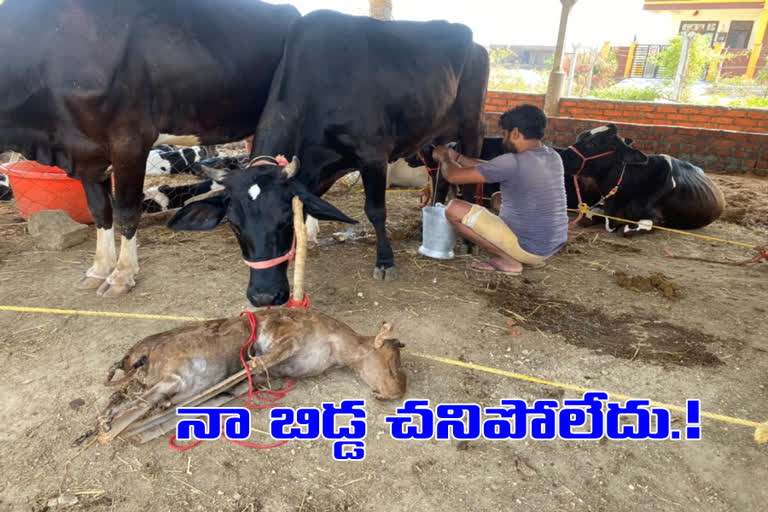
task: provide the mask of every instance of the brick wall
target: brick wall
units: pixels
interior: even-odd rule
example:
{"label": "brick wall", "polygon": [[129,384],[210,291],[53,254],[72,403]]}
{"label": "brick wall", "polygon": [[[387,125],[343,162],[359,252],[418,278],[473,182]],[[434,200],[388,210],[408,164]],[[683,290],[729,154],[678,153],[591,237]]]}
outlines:
{"label": "brick wall", "polygon": [[[616,123],[620,134],[634,139],[633,147],[649,154],[668,154],[695,164],[710,172],[751,173],[761,176],[768,176],[768,134],[724,131],[699,128],[645,125],[624,123]],[[603,125],[605,121],[554,117],[549,120],[547,143],[563,147],[573,143],[579,133]],[[496,122],[490,121],[487,125],[487,136],[500,135]]]}
{"label": "brick wall", "polygon": [[627,47],[612,47],[616,51],[617,65],[616,70],[613,78],[619,79],[623,79],[629,52],[630,47],[626,46]]}
{"label": "brick wall", "polygon": [[644,102],[571,98],[561,99],[559,115],[563,117],[603,120],[628,123],[658,125],[684,126],[697,128],[702,127],[724,130],[743,131],[757,133],[768,133],[768,109],[741,108]]}
{"label": "brick wall", "polygon": [[746,50],[727,50],[727,53],[735,56],[723,62],[721,70],[721,77],[743,77],[746,72],[749,59],[749,54],[742,55]]}
{"label": "brick wall", "polygon": [[[768,109],[746,108],[739,108],[699,105],[573,98],[562,98],[560,105],[560,117],[601,120],[611,122],[672,126],[705,127],[714,129],[760,133],[768,133]],[[543,108],[544,94],[515,93],[502,91],[489,91],[486,102],[485,111],[491,115],[496,112],[503,112],[519,104],[530,103]]]}
{"label": "brick wall", "polygon": [[544,105],[544,94],[538,94],[520,93],[501,91],[496,91],[490,90],[487,94],[485,108],[485,112],[498,112],[502,113],[520,104],[533,104],[543,109]]}

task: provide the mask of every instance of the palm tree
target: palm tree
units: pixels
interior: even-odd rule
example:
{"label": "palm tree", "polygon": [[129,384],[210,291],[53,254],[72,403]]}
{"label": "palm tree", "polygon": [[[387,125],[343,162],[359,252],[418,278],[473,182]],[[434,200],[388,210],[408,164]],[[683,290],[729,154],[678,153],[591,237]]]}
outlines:
{"label": "palm tree", "polygon": [[374,18],[387,21],[392,20],[392,0],[369,0],[369,15]]}

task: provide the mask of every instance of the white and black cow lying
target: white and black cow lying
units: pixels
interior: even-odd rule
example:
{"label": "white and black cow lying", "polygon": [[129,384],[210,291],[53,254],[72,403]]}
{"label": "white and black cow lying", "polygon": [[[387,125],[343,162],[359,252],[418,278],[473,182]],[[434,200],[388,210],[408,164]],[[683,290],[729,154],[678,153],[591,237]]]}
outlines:
{"label": "white and black cow lying", "polygon": [[223,186],[216,183],[212,180],[185,185],[173,186],[167,184],[150,188],[144,191],[144,197],[142,203],[142,211],[149,213],[154,213],[166,211],[172,209],[179,208],[192,198],[220,190],[224,190]]}
{"label": "white and black cow lying", "polygon": [[9,180],[8,176],[0,172],[0,201],[7,201],[13,199],[13,194],[11,189]]}
{"label": "white and black cow lying", "polygon": [[[622,233],[643,229],[649,230],[651,225],[659,225],[679,229],[695,229],[703,227],[717,220],[725,209],[724,195],[717,185],[706,176],[702,169],[688,162],[666,155],[646,155],[640,151],[630,147],[631,140],[620,137],[615,125],[609,124],[580,134],[574,144],[560,154],[563,159],[567,180],[576,173],[582,178],[592,178],[603,198],[600,203],[607,215],[637,222],[644,221],[637,229],[625,224]],[[616,229],[616,224],[606,219],[606,227],[610,232]]]}
{"label": "white and black cow lying", "polygon": [[164,145],[156,147],[150,151],[146,164],[146,176],[152,176],[169,175],[190,172],[193,164],[207,157],[208,155],[206,148],[199,146],[182,148],[176,149],[170,146]]}

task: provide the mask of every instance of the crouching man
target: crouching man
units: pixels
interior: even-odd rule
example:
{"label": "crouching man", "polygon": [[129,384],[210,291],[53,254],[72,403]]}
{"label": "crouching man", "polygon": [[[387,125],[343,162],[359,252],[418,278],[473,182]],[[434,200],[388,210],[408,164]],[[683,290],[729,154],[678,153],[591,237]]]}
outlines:
{"label": "crouching man", "polygon": [[482,247],[492,255],[490,259],[472,262],[471,268],[476,271],[520,274],[524,265],[541,266],[546,259],[555,254],[566,244],[568,234],[563,164],[559,155],[541,142],[545,132],[547,118],[542,110],[532,105],[522,105],[503,113],[500,121],[506,153],[486,162],[469,158],[443,146],[437,146],[432,157],[440,163],[441,173],[447,181],[453,184],[500,183],[501,205],[498,217],[481,206],[458,200],[451,201],[446,210],[446,217],[461,235]]}

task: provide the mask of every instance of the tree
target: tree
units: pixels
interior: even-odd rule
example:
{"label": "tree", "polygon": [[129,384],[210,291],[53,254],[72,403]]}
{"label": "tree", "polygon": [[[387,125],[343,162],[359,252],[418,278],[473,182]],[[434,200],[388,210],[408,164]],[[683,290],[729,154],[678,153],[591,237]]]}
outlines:
{"label": "tree", "polygon": [[[585,52],[579,53],[576,61],[576,65],[573,84],[571,90],[572,96],[582,96],[592,89],[601,89],[609,86],[613,83],[617,65],[616,53],[615,49],[610,49],[606,55],[596,49],[589,52]],[[563,67],[566,73],[569,73],[573,59],[573,54],[566,57]],[[590,77],[590,67],[592,72]],[[598,52],[596,56],[594,52]],[[588,80],[591,81],[588,85]]]}
{"label": "tree", "polygon": [[[705,71],[712,62],[718,62],[724,57],[710,46],[710,39],[701,34],[696,34],[690,43],[688,62],[683,78],[681,98],[686,101],[690,95],[690,87],[698,81],[702,79]],[[656,63],[660,68],[661,75],[668,80],[674,80],[678,67],[682,50],[682,35],[672,38],[656,59]]]}

